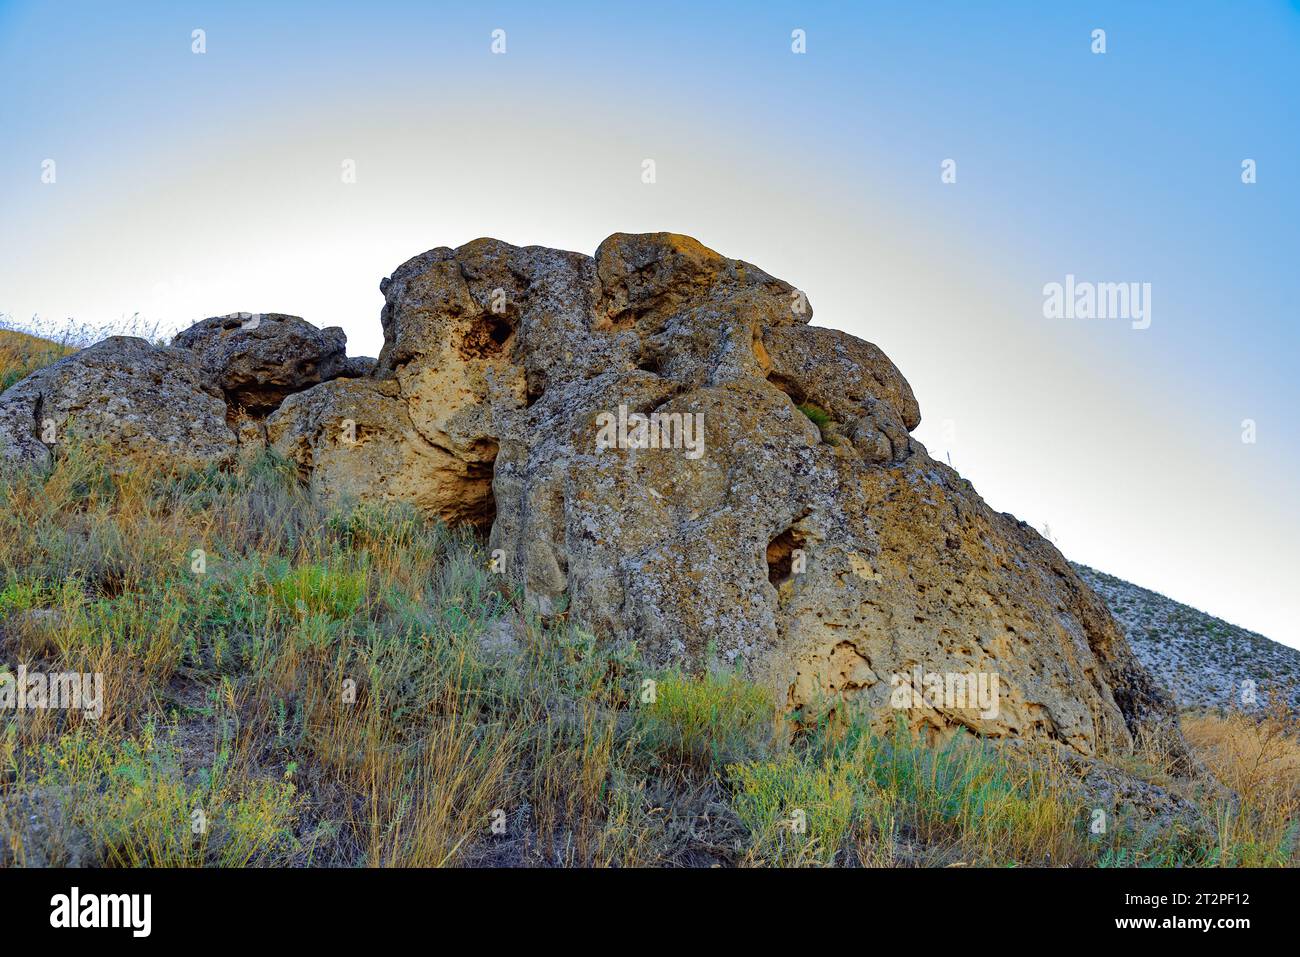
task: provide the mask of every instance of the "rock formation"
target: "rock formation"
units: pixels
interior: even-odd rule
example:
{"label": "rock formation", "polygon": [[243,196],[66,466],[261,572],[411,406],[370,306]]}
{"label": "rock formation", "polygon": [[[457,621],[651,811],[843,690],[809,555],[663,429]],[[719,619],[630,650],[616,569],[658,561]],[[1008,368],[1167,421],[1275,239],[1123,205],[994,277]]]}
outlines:
{"label": "rock formation", "polygon": [[[1170,750],[1181,751],[1173,711],[1133,655],[1105,607],[1053,546],[1016,518],[991,511],[969,484],[911,437],[921,413],[907,381],[878,347],[836,330],[810,326],[811,309],[803,292],[743,261],[728,259],[685,236],[615,234],[593,256],[486,240],[417,255],[382,282],[385,345],[373,368],[343,358],[340,337],[275,316],[273,336],[210,320],[177,337],[206,372],[183,380],[205,397],[203,428],[226,432],[216,442],[228,452],[236,429],[246,449],[268,441],[323,497],[402,500],[451,522],[474,522],[487,530],[507,577],[544,614],[562,610],[601,638],[633,640],[656,667],[736,667],[774,689],[791,708],[809,716],[845,698],[887,725],[898,715],[939,739],[962,725],[981,735],[1055,741],[1086,757],[1129,748],[1142,735],[1163,736]],[[33,448],[21,429],[0,416],[10,447]],[[175,402],[148,406],[169,423]],[[105,380],[90,387],[110,392],[132,386]],[[33,395],[30,379],[11,390]]]}
{"label": "rock formation", "polygon": [[298,317],[271,313],[259,314],[241,313],[206,319],[177,334],[172,345],[193,351],[197,362],[224,393],[231,409],[263,414],[275,409],[289,395],[342,374],[347,366],[346,336],[340,327],[320,329]]}
{"label": "rock formation", "polygon": [[112,337],[68,356],[20,381],[0,396],[0,459],[42,466],[49,464],[52,450],[74,437],[105,446],[116,468],[144,462],[182,470],[227,465],[235,462],[236,440],[226,423],[226,405],[221,391],[206,373],[194,366],[190,354],[180,349],[156,346],[135,337]]}
{"label": "rock formation", "polygon": [[[1172,726],[1172,713],[1100,604],[1056,549],[1023,524],[989,509],[967,482],[910,438],[921,414],[907,381],[877,347],[836,330],[808,326],[811,310],[802,292],[748,264],[726,258],[685,237],[612,235],[594,257],[486,240],[418,255],[383,282],[385,344],[373,382],[326,384],[289,400],[270,420],[270,440],[327,494],[394,495],[450,519],[491,521],[490,546],[505,554],[505,573],[543,613],[565,606],[598,636],[632,638],[657,666],[737,665],[778,690],[792,707],[810,709],[841,697],[864,703],[887,722],[907,689],[934,677],[998,676],[997,709],[922,692],[905,712],[912,724],[943,736],[959,724],[985,735],[1053,739],[1086,756],[1131,745],[1136,735]],[[673,441],[694,421],[703,422],[702,449],[666,448],[649,426],[667,422]],[[601,441],[601,421],[633,422],[627,448]]]}
{"label": "rock formation", "polygon": [[278,314],[240,313],[206,319],[178,334],[170,346],[157,346],[136,337],[113,337],[68,356],[28,377],[0,396],[0,460],[45,466],[56,447],[74,438],[104,448],[115,468],[139,462],[177,471],[233,465],[240,453],[252,453],[266,447],[264,418],[292,394],[337,377],[369,375],[375,360],[345,355],[346,336],[339,327],[320,329],[298,317]]}

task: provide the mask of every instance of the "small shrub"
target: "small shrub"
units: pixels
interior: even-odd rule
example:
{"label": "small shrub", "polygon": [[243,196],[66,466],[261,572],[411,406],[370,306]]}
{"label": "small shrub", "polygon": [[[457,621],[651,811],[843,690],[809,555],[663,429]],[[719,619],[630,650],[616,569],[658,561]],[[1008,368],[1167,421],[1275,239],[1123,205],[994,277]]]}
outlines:
{"label": "small shrub", "polygon": [[291,783],[281,780],[249,779],[228,765],[228,751],[219,754],[214,765],[185,778],[173,739],[157,734],[152,721],[136,736],[114,739],[85,727],[39,750],[32,785],[57,800],[65,826],[76,833],[75,843],[87,849],[93,859],[81,863],[128,867],[227,866],[289,863],[297,847],[294,831],[299,814],[299,800]]}
{"label": "small shrub", "polygon": [[346,620],[356,613],[366,596],[367,576],[364,570],[358,571],[314,563],[294,567],[271,584],[271,592],[278,604],[285,609],[303,616],[322,615],[334,621]]}
{"label": "small shrub", "polygon": [[832,420],[829,414],[818,406],[811,403],[806,403],[798,406],[799,410],[821,429],[824,429],[831,424]]}
{"label": "small shrub", "polygon": [[[887,736],[874,733],[862,716],[851,716],[845,732],[828,725],[798,753],[772,760],[733,765],[728,769],[735,805],[750,834],[749,861],[762,864],[843,863],[851,846],[858,864],[893,864],[900,844],[908,844],[920,864],[989,864],[1036,860],[1054,853],[1059,861],[1081,853],[1080,812],[1061,788],[1051,786],[1042,775],[1003,758],[988,743],[971,740],[960,731],[942,746],[931,747],[899,722]],[[803,832],[793,828],[798,810]]]}
{"label": "small shrub", "polygon": [[774,732],[775,708],[770,692],[730,672],[712,673],[696,678],[670,672],[656,680],[654,701],[640,706],[637,711],[637,726],[643,745],[664,761],[699,771],[717,768],[752,756],[770,742]]}

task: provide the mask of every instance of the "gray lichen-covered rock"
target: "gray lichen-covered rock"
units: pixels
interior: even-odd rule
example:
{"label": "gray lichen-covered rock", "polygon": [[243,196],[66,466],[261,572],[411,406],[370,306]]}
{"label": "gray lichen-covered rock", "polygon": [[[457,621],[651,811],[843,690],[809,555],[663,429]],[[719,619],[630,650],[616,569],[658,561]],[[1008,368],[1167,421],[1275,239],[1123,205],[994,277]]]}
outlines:
{"label": "gray lichen-covered rock", "polygon": [[[445,519],[491,522],[490,546],[504,558],[504,572],[543,613],[564,608],[600,637],[634,639],[654,664],[698,669],[716,659],[770,685],[790,708],[813,713],[838,700],[865,708],[882,727],[899,716],[938,739],[963,726],[984,736],[1052,741],[1088,756],[1129,749],[1139,736],[1160,736],[1171,753],[1182,749],[1172,709],[1134,657],[1105,608],[1053,547],[1022,523],[989,509],[969,484],[911,437],[921,412],[908,383],[879,348],[841,332],[808,325],[812,311],[800,289],[676,234],[615,235],[592,256],[485,240],[417,255],[382,283],[385,343],[372,379],[329,382],[290,399],[268,424],[272,443],[289,454],[317,487],[351,495],[404,498]],[[350,421],[358,430],[354,443],[339,447],[339,425]]]}
{"label": "gray lichen-covered rock", "polygon": [[0,465],[43,468],[49,465],[51,458],[50,448],[41,441],[42,426],[36,416],[35,401],[29,402],[25,397],[15,396],[12,402],[8,396],[12,389],[0,396]]}
{"label": "gray lichen-covered rock", "polygon": [[53,450],[72,439],[105,448],[111,467],[119,470],[146,463],[177,471],[233,463],[237,440],[226,422],[226,406],[221,392],[204,372],[194,366],[187,351],[154,345],[135,337],[112,337],[64,358],[22,380],[0,396],[0,457],[25,465],[48,465]]}
{"label": "gray lichen-covered rock", "polygon": [[345,364],[338,373],[339,377],[352,378],[370,377],[375,371],[377,364],[377,358],[364,356],[347,357]]}
{"label": "gray lichen-covered rock", "polygon": [[211,374],[233,408],[246,410],[255,415],[263,415],[279,406],[286,396],[339,376],[347,371],[346,336],[338,326],[321,329],[296,316],[271,313],[238,313],[204,320],[176,335],[173,345],[193,352],[197,363]]}

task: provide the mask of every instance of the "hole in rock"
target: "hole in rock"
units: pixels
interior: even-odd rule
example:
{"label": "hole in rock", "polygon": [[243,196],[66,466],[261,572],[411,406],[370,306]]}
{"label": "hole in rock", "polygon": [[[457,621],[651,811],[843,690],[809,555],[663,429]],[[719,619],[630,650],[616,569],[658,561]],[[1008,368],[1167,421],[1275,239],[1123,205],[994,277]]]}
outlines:
{"label": "hole in rock", "polygon": [[495,441],[480,451],[487,453],[482,460],[466,464],[462,489],[462,497],[458,509],[458,521],[473,526],[480,534],[487,535],[495,521],[496,505],[493,488],[493,480],[497,449]]}
{"label": "hole in rock", "polygon": [[778,373],[773,372],[767,376],[769,382],[787,395],[796,406],[802,405],[807,402],[807,395],[803,388],[795,381]]}
{"label": "hole in rock", "polygon": [[795,524],[783,531],[770,541],[766,550],[766,557],[769,581],[774,587],[778,587],[794,575],[795,550],[805,548],[806,542],[805,536]]}
{"label": "hole in rock", "polygon": [[481,503],[474,526],[478,534],[485,539],[490,532],[495,521],[496,513],[496,503],[489,479],[486,496]]}
{"label": "hole in rock", "polygon": [[463,358],[491,358],[502,354],[505,346],[512,336],[514,331],[513,327],[505,316],[488,312],[479,315],[466,333],[460,348]]}
{"label": "hole in rock", "polygon": [[548,385],[548,373],[544,370],[525,366],[525,378],[526,386],[525,407],[532,407],[543,395]]}

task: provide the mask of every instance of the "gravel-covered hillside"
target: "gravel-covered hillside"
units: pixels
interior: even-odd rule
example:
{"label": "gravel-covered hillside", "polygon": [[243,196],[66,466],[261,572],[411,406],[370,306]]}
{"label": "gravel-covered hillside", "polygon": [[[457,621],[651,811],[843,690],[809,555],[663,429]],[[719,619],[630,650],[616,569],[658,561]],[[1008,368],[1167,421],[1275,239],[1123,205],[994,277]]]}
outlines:
{"label": "gravel-covered hillside", "polygon": [[1110,575],[1076,563],[1075,570],[1098,592],[1126,633],[1138,657],[1151,672],[1173,694],[1181,707],[1229,705],[1242,708],[1244,683],[1252,680],[1259,691],[1258,702],[1265,703],[1264,690],[1275,681],[1287,689],[1292,702],[1300,705],[1300,650],[1294,649]]}

